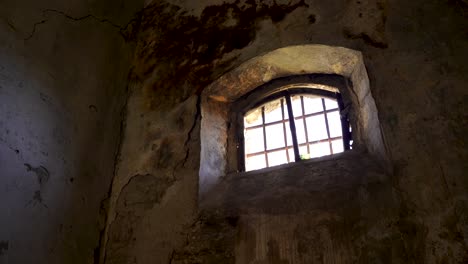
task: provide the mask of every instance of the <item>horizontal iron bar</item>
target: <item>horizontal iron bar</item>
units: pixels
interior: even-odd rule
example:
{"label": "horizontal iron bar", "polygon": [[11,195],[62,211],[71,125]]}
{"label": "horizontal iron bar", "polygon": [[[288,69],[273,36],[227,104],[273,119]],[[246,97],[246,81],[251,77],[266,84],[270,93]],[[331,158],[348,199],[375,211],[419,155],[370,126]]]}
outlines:
{"label": "horizontal iron bar", "polygon": [[[247,130],[255,129],[256,128],[260,128],[264,126],[268,126],[272,125],[279,124],[289,121],[289,119],[283,119],[285,120],[281,120],[263,124],[261,124],[244,128]],[[300,118],[305,118],[309,117],[316,116],[326,113],[330,113],[338,111],[338,107],[334,109],[328,110],[324,112],[318,112],[296,117],[295,116],[295,120],[302,119]]]}
{"label": "horizontal iron bar", "polygon": [[[247,159],[249,157],[260,155],[277,151],[282,150],[292,149],[294,147],[291,145],[286,146],[288,147],[282,147],[269,150],[263,151],[247,154],[246,155]],[[342,139],[342,137],[340,135],[339,137],[335,137],[327,139],[325,139],[314,141],[309,141],[308,143],[312,145],[320,143],[333,141],[338,139]],[[306,146],[307,142],[305,143],[301,143],[297,145],[301,146],[299,147]]]}

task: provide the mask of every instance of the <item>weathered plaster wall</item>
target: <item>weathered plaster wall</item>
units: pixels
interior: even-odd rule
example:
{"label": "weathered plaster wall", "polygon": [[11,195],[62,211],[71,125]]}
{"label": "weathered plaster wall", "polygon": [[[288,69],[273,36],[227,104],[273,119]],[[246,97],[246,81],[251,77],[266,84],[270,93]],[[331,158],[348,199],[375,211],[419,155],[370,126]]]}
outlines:
{"label": "weathered plaster wall", "polygon": [[[229,174],[202,202],[203,215],[212,216],[224,215],[218,220],[236,231],[233,239],[230,232],[221,229],[216,232],[231,243],[226,243],[233,253],[230,259],[235,256],[235,263],[378,263],[384,260],[388,263],[405,263],[406,258],[402,238],[397,232],[398,210],[396,205],[398,201],[395,191],[390,184],[388,175],[366,154],[354,150],[333,156],[286,165],[255,172]],[[210,247],[204,248],[197,238],[191,239],[181,252],[177,252],[176,259],[186,255],[203,260],[207,263],[213,258],[210,248],[215,248],[221,243],[212,239]],[[193,261],[187,263],[200,263]]]}
{"label": "weathered plaster wall", "polygon": [[[468,180],[466,176],[468,155],[467,144],[467,70],[466,1],[341,0],[319,1],[184,1],[155,1],[144,9],[133,75],[139,81],[133,88],[128,107],[126,135],[112,192],[106,244],[106,263],[191,263],[190,254],[180,253],[190,240],[191,233],[199,235],[202,242],[215,236],[217,230],[230,230],[223,222],[203,218],[196,222],[198,164],[200,151],[199,138],[199,95],[204,88],[224,73],[235,68],[248,59],[280,47],[302,44],[323,44],[351,48],[362,52],[370,80],[372,93],[379,111],[379,117],[392,165],[391,175],[386,184],[395,194],[393,226],[388,230],[384,225],[372,230],[374,220],[363,226],[362,235],[368,232],[387,233],[390,239],[399,238],[398,258],[387,258],[387,240],[377,240],[356,263],[465,263],[468,259],[468,213],[467,198]],[[214,256],[221,251],[220,259],[234,252],[225,249],[230,242],[220,239],[220,247],[210,247]],[[242,223],[269,217],[262,214],[246,216],[244,222],[230,221],[242,230]],[[335,241],[340,234],[319,233],[314,236],[329,236],[326,241]],[[294,219],[301,225],[300,218],[271,218],[280,223]],[[331,257],[316,260],[325,264],[338,259]],[[236,238],[244,243],[251,242],[251,237]],[[277,256],[277,247],[272,243],[272,256]],[[365,201],[355,209],[364,212]],[[351,259],[340,259],[341,263],[349,263]],[[235,236],[229,231],[228,240]],[[260,242],[252,246],[266,245]]]}
{"label": "weathered plaster wall", "polygon": [[0,263],[58,263],[93,263],[99,252],[100,231],[104,229],[106,210],[105,199],[108,195],[113,175],[114,161],[118,149],[123,106],[125,102],[129,71],[134,45],[124,39],[130,33],[131,27],[125,28],[132,19],[135,12],[142,8],[142,1],[53,1],[1,0],[0,5]]}

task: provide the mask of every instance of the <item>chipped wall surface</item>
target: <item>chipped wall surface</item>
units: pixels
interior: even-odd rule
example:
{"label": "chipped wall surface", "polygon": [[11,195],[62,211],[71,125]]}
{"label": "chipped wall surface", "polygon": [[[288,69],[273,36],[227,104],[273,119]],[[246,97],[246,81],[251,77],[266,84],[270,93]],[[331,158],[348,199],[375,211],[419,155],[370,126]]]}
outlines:
{"label": "chipped wall surface", "polygon": [[196,212],[199,154],[197,147],[199,130],[199,114],[196,109],[199,103],[197,97],[193,96],[169,111],[146,111],[145,96],[139,91],[134,91],[128,102],[128,107],[125,137],[123,142],[116,176],[114,180],[110,202],[111,207],[108,219],[108,229],[102,262],[111,263],[166,263],[170,257],[174,248],[181,245],[184,241],[183,230],[191,224]]}
{"label": "chipped wall surface", "polygon": [[106,202],[111,183],[120,134],[121,114],[125,101],[128,76],[134,45],[127,41],[130,26],[126,26],[133,18],[134,13],[143,7],[143,1],[51,1],[1,0],[0,5],[0,264],[31,263],[94,263],[99,253],[100,232],[105,228]]}
{"label": "chipped wall surface", "polygon": [[[394,263],[466,263],[468,259],[467,171],[466,124],[467,70],[466,1],[341,0],[323,1],[302,0],[298,1],[201,1],[177,0],[148,2],[143,12],[133,71],[136,82],[129,100],[124,140],[112,193],[105,245],[105,263]],[[279,214],[268,212],[246,212],[227,217],[223,212],[214,216],[202,214],[197,217],[197,188],[200,147],[200,95],[204,88],[222,75],[252,58],[282,47],[305,44],[320,44],[345,47],[362,52],[379,115],[381,127],[392,168],[384,174],[389,176],[377,186],[368,185],[365,189],[344,180],[341,193],[324,185],[315,198],[327,202],[326,196],[362,197],[351,200],[353,210],[341,210],[343,204],[331,204],[316,213],[309,211]],[[360,173],[373,167],[362,162],[360,169],[353,170],[348,166],[338,167],[337,175],[348,175],[352,178],[367,177],[368,173]],[[251,203],[243,198],[256,194],[256,188],[249,193],[239,192],[231,199]],[[220,193],[227,192],[236,181],[221,182]],[[293,251],[300,255],[286,255],[288,245],[298,246]],[[388,196],[379,201],[379,187]],[[350,162],[361,163],[361,158],[353,157]],[[384,206],[385,216],[378,213]]]}

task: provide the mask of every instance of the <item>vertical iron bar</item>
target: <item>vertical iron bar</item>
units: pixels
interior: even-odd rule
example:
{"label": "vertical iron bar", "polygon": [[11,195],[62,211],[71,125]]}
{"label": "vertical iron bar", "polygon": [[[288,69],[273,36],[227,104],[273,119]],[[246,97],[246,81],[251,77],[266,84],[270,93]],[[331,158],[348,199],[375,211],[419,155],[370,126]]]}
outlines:
{"label": "vertical iron bar", "polygon": [[266,154],[267,146],[266,137],[266,133],[265,116],[265,109],[266,108],[262,107],[262,121],[264,144],[264,154],[266,163],[266,167],[269,167],[267,153]]}
{"label": "vertical iron bar", "polygon": [[289,93],[286,92],[285,95],[287,105],[288,109],[289,120],[293,145],[295,157],[295,161],[300,161],[299,151],[297,138],[296,134],[296,130],[293,112],[292,110],[292,106],[291,99]]}
{"label": "vertical iron bar", "polygon": [[236,135],[238,139],[237,146],[236,145],[238,152],[238,170],[243,171],[245,171],[245,161],[247,157],[246,158],[245,149],[245,130],[244,125],[245,127],[244,120],[244,115],[240,116],[238,113],[236,116],[236,120],[237,126],[238,124],[241,129],[236,130]]}
{"label": "vertical iron bar", "polygon": [[306,141],[307,153],[311,154],[310,153],[310,146],[308,136],[308,131],[306,121],[305,114],[305,110],[304,105],[303,96],[300,96],[301,101],[302,115],[304,128]]}
{"label": "vertical iron bar", "polygon": [[333,150],[332,145],[330,138],[330,133],[328,119],[326,111],[325,100],[326,99],[322,98],[323,114],[324,114],[326,127],[328,139],[330,151],[331,154],[333,154]]}
{"label": "vertical iron bar", "polygon": [[349,123],[348,116],[344,114],[343,113],[344,108],[344,104],[340,93],[336,93],[336,97],[339,109],[341,125],[342,130],[343,144],[344,150],[349,150],[350,146],[351,134],[349,130],[350,125]]}
{"label": "vertical iron bar", "polygon": [[288,152],[287,135],[286,126],[284,120],[285,120],[284,109],[284,100],[282,99],[279,101],[281,102],[281,106],[282,118],[283,122],[282,123],[284,136],[284,140],[286,153],[288,164],[290,161],[289,152]]}

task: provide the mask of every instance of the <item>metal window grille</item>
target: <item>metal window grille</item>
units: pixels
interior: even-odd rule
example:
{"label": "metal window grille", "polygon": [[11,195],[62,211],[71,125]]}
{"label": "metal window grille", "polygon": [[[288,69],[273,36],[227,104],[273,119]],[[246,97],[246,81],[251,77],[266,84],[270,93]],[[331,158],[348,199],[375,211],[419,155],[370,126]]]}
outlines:
{"label": "metal window grille", "polygon": [[[289,90],[278,93],[263,100],[249,112],[255,114],[254,122],[244,122],[244,130],[245,142],[242,160],[244,160],[243,169],[248,170],[258,169],[301,160],[323,155],[317,155],[318,145],[324,155],[337,153],[350,148],[351,135],[348,117],[340,115],[343,105],[339,94],[323,91],[319,93],[304,93],[304,89],[296,93]],[[310,96],[315,96],[315,101],[320,101],[321,109],[317,108],[318,103],[314,104],[315,109],[310,110]],[[257,134],[253,143],[248,137],[252,134]],[[268,118],[273,112],[276,118]],[[327,144],[328,152],[322,150]],[[317,134],[319,127],[321,132]],[[255,144],[253,148],[250,144]]]}

